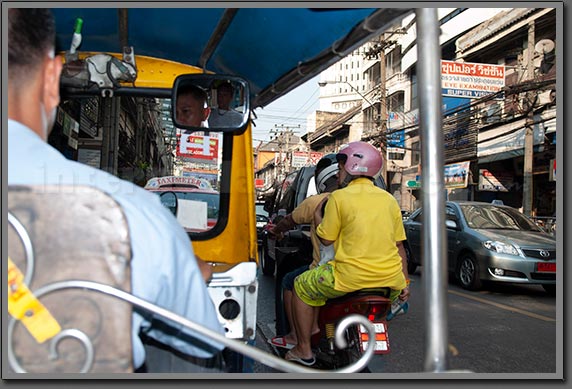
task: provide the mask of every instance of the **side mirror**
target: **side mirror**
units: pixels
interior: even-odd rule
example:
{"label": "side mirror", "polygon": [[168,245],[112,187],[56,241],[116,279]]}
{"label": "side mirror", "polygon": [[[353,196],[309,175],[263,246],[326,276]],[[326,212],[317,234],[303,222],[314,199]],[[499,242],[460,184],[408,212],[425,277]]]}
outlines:
{"label": "side mirror", "polygon": [[445,222],[446,228],[458,229],[458,225],[456,221],[452,220],[446,220]]}
{"label": "side mirror", "polygon": [[243,79],[239,77],[224,75],[196,74],[185,74],[177,77],[174,82],[172,90],[172,104],[171,111],[173,124],[178,128],[193,131],[203,131],[226,132],[234,133],[246,128],[249,119],[250,109],[249,98],[250,94],[248,83]]}
{"label": "side mirror", "polygon": [[171,191],[167,191],[169,192],[164,192],[160,194],[160,200],[163,205],[164,206],[170,210],[175,216],[177,215],[178,207],[178,201],[177,197],[175,193]]}

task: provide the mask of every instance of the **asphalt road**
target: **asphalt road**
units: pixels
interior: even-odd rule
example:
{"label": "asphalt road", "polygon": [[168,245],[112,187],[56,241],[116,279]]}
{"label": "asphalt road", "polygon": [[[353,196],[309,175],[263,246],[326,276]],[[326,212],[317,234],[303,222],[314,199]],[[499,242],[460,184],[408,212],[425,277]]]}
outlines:
{"label": "asphalt road", "polygon": [[[539,285],[486,285],[482,291],[472,292],[464,290],[450,280],[447,293],[448,309],[448,353],[446,361],[447,370],[458,370],[479,373],[507,373],[511,374],[538,373],[557,373],[557,345],[556,298],[547,295]],[[426,323],[421,271],[420,267],[411,277],[411,290],[410,307],[408,313],[397,317],[389,323],[390,354],[374,356],[368,367],[374,373],[426,373],[425,353]],[[275,352],[274,347],[268,344],[266,340],[274,336],[274,281],[272,277],[260,275],[258,306],[257,347],[269,352]],[[263,373],[275,371],[256,362],[253,371]]]}

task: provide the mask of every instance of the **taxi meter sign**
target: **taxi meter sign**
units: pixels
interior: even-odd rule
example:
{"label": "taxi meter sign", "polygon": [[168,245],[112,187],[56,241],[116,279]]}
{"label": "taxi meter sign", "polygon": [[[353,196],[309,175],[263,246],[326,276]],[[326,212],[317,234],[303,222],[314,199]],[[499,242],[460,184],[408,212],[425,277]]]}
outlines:
{"label": "taxi meter sign", "polygon": [[160,188],[160,187],[178,185],[185,185],[192,186],[196,187],[200,189],[212,189],[211,184],[206,180],[199,178],[191,176],[182,177],[180,176],[166,176],[164,177],[156,177],[149,180],[145,186],[145,189]]}

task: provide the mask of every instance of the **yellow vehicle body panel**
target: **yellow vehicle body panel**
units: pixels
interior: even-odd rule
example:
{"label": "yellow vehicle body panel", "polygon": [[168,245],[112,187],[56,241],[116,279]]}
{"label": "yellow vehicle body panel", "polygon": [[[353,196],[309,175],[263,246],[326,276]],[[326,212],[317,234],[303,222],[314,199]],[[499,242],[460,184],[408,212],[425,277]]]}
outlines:
{"label": "yellow vehicle body panel", "polygon": [[252,144],[252,128],[249,123],[247,130],[241,135],[233,136],[233,146],[231,176],[229,214],[226,227],[222,233],[212,239],[198,241],[193,241],[193,247],[198,255],[204,260],[232,264],[248,261],[258,261],[257,239],[255,213],[254,164]]}
{"label": "yellow vehicle body panel", "polygon": [[[137,78],[135,82],[135,87],[158,88],[171,88],[176,77],[181,74],[199,73],[203,73],[203,69],[193,66],[184,64],[177,62],[145,56],[135,55],[135,63],[137,70]],[[93,52],[80,52],[77,56],[81,59],[102,53]],[[119,53],[105,53],[113,56],[122,61],[123,55]],[[132,86],[131,82],[124,85]]]}
{"label": "yellow vehicle body panel", "polygon": [[[252,128],[249,122],[248,127],[244,133],[233,137],[233,148],[231,166],[231,180],[229,202],[229,214],[225,229],[214,238],[206,240],[193,240],[192,244],[195,252],[199,257],[207,261],[223,263],[231,265],[243,262],[254,261],[258,262],[257,239],[255,209],[254,166],[252,140]],[[172,88],[175,78],[181,74],[202,73],[202,69],[197,67],[176,62],[149,57],[136,55],[137,78],[135,82],[135,87],[156,88]],[[81,59],[101,53],[89,52],[80,52],[77,56]],[[113,53],[107,53],[119,59],[123,58],[123,54]],[[124,85],[133,86],[130,83]]]}

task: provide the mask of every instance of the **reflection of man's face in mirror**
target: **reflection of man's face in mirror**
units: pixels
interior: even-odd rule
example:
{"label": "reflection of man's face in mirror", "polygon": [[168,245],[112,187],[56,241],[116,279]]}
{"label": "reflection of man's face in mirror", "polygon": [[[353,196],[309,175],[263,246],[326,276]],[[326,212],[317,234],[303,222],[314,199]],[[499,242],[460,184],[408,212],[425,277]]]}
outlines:
{"label": "reflection of man's face in mirror", "polygon": [[227,83],[224,83],[218,87],[217,92],[217,98],[218,108],[226,110],[230,110],[230,104],[232,100],[234,94],[234,90],[231,84]]}
{"label": "reflection of man's face in mirror", "polygon": [[179,123],[190,126],[198,127],[202,127],[204,122],[208,119],[210,112],[210,108],[208,108],[206,91],[194,85],[189,85],[180,88],[177,95],[176,116]]}

